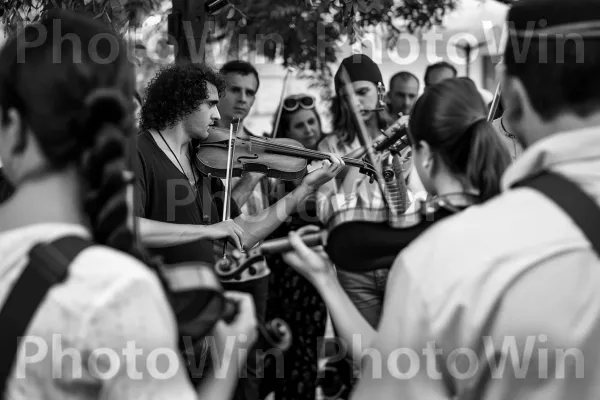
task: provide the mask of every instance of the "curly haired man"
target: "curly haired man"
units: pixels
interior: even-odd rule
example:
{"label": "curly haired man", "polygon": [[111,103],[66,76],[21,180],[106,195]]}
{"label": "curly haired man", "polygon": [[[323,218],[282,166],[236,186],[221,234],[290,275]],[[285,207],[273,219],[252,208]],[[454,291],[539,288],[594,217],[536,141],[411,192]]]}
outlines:
{"label": "curly haired man", "polygon": [[[325,182],[330,181],[345,165],[339,157],[331,155],[329,163],[305,176],[300,186],[277,203],[253,215],[241,214],[239,208],[243,205],[231,201],[231,219],[223,221],[222,210],[224,186],[220,179],[203,176],[192,161],[195,157],[196,149],[208,136],[208,128],[221,119],[217,106],[226,89],[226,82],[220,74],[205,66],[196,64],[176,64],[159,71],[149,84],[141,113],[140,132],[137,138],[137,212],[141,240],[146,247],[161,257],[166,264],[201,261],[211,263],[216,261],[213,241],[227,239],[239,249],[249,249],[270,234],[295,211],[299,204]],[[249,394],[246,398],[253,398],[254,394]]]}

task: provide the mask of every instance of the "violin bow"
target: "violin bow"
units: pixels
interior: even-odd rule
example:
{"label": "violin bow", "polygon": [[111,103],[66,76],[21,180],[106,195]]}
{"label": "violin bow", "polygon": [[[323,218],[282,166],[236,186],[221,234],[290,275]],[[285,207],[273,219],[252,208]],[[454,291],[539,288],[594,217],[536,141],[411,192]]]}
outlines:
{"label": "violin bow", "polygon": [[[235,143],[240,126],[240,120],[236,118],[230,123],[230,128],[228,146],[228,154],[226,174],[226,178],[223,208],[223,221],[230,219],[231,209],[232,178],[233,168],[233,164],[235,149]],[[226,259],[226,252],[228,243],[228,239],[225,239],[223,249],[223,259]],[[234,125],[235,127],[235,134],[234,131]]]}
{"label": "violin bow", "polygon": [[278,108],[277,113],[276,119],[272,131],[271,138],[275,138],[277,134],[283,107],[283,102],[285,98],[289,81],[290,76],[293,71],[292,67],[288,66],[284,80],[282,91],[280,96],[280,100]]}
{"label": "violin bow", "polygon": [[[493,119],[496,113],[500,103],[501,89],[501,80],[499,80],[490,109],[488,116],[488,122],[493,122]],[[498,63],[496,66],[497,67],[503,64],[503,57]]]}
{"label": "violin bow", "polygon": [[493,100],[490,109],[488,117],[488,122],[493,122],[494,117],[496,113],[500,102],[501,90],[500,81],[497,86]]}
{"label": "violin bow", "polygon": [[[358,101],[355,96],[354,89],[347,71],[343,65],[340,68],[340,76],[343,84],[342,93],[349,105],[358,128],[359,139],[361,140],[361,144],[366,148],[366,152],[365,156],[368,162],[376,169],[375,157],[372,144],[365,125],[360,115],[357,105]],[[396,212],[394,208],[390,206],[390,203],[386,195],[387,194],[385,182],[382,174],[376,171],[377,182],[381,192],[384,203],[392,213]]]}

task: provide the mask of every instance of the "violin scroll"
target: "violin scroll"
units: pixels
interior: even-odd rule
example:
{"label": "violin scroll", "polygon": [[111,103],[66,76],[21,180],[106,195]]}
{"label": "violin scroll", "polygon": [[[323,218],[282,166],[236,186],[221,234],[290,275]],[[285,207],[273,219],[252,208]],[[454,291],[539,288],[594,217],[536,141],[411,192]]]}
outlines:
{"label": "violin scroll", "polygon": [[[247,269],[251,275],[256,274],[256,270],[252,265],[266,255],[273,255],[283,253],[294,250],[287,237],[264,241],[258,246],[250,250],[247,255],[237,250],[232,251],[231,256],[220,260],[215,265],[215,272],[220,280],[228,280],[240,278],[242,273]],[[320,231],[302,236],[301,239],[308,247],[314,247],[327,244],[327,231]]]}
{"label": "violin scroll", "polygon": [[[259,336],[260,334],[259,342],[257,347],[262,349],[267,348],[276,348],[285,351],[291,346],[292,338],[291,330],[288,324],[284,321],[278,318],[275,318],[263,324],[258,324]],[[226,299],[225,309],[222,318],[224,322],[229,323],[234,319],[238,312],[238,305],[234,300]]]}

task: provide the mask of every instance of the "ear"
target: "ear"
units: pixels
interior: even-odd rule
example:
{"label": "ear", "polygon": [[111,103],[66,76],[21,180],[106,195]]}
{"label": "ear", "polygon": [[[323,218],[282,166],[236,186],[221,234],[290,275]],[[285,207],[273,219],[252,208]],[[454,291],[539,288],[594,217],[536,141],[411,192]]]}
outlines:
{"label": "ear", "polygon": [[526,89],[520,79],[510,76],[504,76],[502,83],[502,95],[501,93],[502,104],[505,111],[506,118],[510,120],[512,126],[523,124],[523,119],[537,114],[534,109]]}
{"label": "ear", "polygon": [[421,162],[424,169],[429,171],[433,164],[434,159],[433,158],[433,153],[430,146],[429,145],[426,141],[420,141],[418,147],[419,149]]}

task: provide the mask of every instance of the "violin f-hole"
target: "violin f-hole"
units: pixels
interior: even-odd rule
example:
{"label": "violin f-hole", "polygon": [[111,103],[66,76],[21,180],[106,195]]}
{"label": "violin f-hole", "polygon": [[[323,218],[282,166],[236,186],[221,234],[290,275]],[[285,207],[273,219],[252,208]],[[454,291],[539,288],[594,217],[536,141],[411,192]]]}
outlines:
{"label": "violin f-hole", "polygon": [[251,156],[239,156],[237,159],[238,162],[242,163],[242,160],[247,160],[245,159],[251,160],[255,160],[259,158],[257,154],[255,154]]}
{"label": "violin f-hole", "polygon": [[248,172],[253,172],[266,173],[268,170],[268,168],[258,162],[252,162],[259,159],[259,156],[256,154],[250,156],[246,155],[247,156],[238,156],[237,161],[243,166],[242,169]]}

